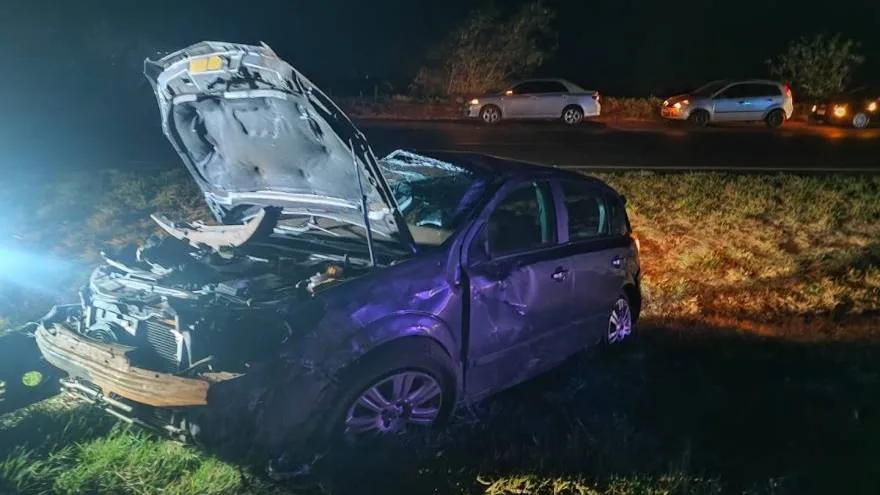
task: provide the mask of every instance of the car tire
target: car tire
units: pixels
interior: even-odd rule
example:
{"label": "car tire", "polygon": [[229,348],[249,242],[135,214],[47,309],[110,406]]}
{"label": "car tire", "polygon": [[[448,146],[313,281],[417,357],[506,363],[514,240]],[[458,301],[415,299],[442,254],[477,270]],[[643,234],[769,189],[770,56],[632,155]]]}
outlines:
{"label": "car tire", "polygon": [[769,128],[774,129],[778,129],[784,124],[785,120],[785,115],[782,110],[778,109],[774,109],[764,119],[765,123]]}
{"label": "car tire", "polygon": [[706,126],[709,122],[710,116],[708,112],[704,110],[694,110],[688,117],[688,122],[693,125],[697,127],[702,127]]}
{"label": "car tire", "polygon": [[573,126],[578,125],[582,123],[584,119],[584,111],[580,106],[576,105],[569,105],[563,109],[561,117],[562,122],[569,126]]}
{"label": "car tire", "polygon": [[636,319],[637,317],[633,310],[629,297],[625,294],[621,293],[610,310],[608,320],[608,325],[604,335],[604,343],[609,346],[614,346],[622,344],[631,340],[634,334]]}
{"label": "car tire", "polygon": [[859,112],[854,115],[852,119],[852,127],[859,129],[863,129],[867,127],[870,122],[870,118],[867,114],[863,112]]}
{"label": "car tire", "polygon": [[[393,403],[394,397],[389,397],[388,381],[404,374],[412,378],[411,396],[431,379],[439,389],[439,403],[432,403],[438,410],[431,424],[419,429],[426,433],[442,429],[452,412],[456,403],[457,378],[451,359],[441,346],[431,339],[423,337],[407,337],[384,345],[361,358],[341,374],[337,391],[329,396],[330,402],[325,404],[326,420],[321,429],[321,433],[330,445],[352,446],[359,439],[349,431],[348,421],[353,418],[353,410],[368,413],[374,412],[359,406],[359,401],[374,388],[379,387],[385,399]],[[403,432],[390,430],[383,431],[377,428],[368,437],[388,437]],[[393,405],[406,409],[406,404],[389,404],[389,411]],[[377,418],[382,414],[377,412]]]}
{"label": "car tire", "polygon": [[499,123],[502,119],[502,114],[500,108],[495,105],[485,105],[480,111],[479,115],[480,119],[483,123],[493,125]]}

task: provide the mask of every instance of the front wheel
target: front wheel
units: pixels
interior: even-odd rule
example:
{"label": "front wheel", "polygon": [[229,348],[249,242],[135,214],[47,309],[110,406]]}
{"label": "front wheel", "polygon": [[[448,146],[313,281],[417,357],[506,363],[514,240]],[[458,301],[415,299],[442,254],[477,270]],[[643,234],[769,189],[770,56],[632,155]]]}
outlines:
{"label": "front wheel", "polygon": [[689,116],[687,120],[691,124],[697,127],[703,127],[707,125],[710,119],[709,113],[704,110],[694,110]]}
{"label": "front wheel", "polygon": [[402,435],[425,433],[443,425],[451,413],[455,404],[456,386],[455,372],[450,359],[444,350],[433,341],[426,338],[408,338],[389,344],[367,355],[341,378],[340,389],[329,409],[328,422],[324,429],[333,443],[341,441],[349,446],[368,441]]}
{"label": "front wheel", "polygon": [[852,120],[852,124],[854,128],[861,129],[866,128],[870,122],[870,118],[867,114],[863,112],[859,112],[854,115]]}
{"label": "front wheel", "polygon": [[776,129],[781,127],[785,120],[785,116],[782,110],[777,109],[770,112],[765,118],[765,122],[768,127],[772,129]]}
{"label": "front wheel", "polygon": [[494,105],[486,105],[481,109],[480,114],[480,118],[484,123],[489,124],[496,124],[501,121],[502,116],[500,108]]}

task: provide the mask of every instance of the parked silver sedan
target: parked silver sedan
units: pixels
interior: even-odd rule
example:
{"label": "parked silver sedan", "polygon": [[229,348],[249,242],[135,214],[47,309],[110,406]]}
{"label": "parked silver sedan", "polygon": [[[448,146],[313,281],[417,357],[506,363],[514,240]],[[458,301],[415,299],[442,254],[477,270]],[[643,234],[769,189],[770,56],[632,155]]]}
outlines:
{"label": "parked silver sedan", "polygon": [[702,126],[712,122],[764,121],[770,128],[779,128],[793,114],[793,97],[788,85],[774,81],[763,80],[721,81],[711,82],[689,93],[672,97],[663,102],[661,113],[663,118],[677,120],[686,120],[696,125]]}
{"label": "parked silver sedan", "polygon": [[594,117],[600,115],[601,108],[598,91],[586,90],[571,82],[563,79],[530,79],[518,83],[501,93],[484,95],[470,100],[465,110],[466,117],[477,118],[488,124],[495,124],[504,119],[560,119],[568,125],[576,125],[581,123],[585,117]]}

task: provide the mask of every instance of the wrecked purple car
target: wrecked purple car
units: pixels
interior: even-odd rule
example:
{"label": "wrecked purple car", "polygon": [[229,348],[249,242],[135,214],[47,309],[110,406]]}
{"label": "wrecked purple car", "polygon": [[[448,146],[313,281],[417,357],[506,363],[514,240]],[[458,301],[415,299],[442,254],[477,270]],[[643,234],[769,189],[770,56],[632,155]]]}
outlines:
{"label": "wrecked purple car", "polygon": [[239,434],[279,452],[300,442],[324,441],[334,437],[380,434],[439,424],[458,403],[488,396],[541,373],[592,343],[618,343],[630,336],[641,305],[638,251],[621,196],[601,181],[565,171],[469,153],[396,151],[377,161],[365,139],[332,101],[268,48],[206,41],[145,65],[158,99],[165,133],[202,190],[218,225],[178,222],[156,215],[155,221],[167,234],[105,256],[105,263],[95,269],[77,304],[54,307],[34,333],[45,359],[68,374],[63,388],[121,418],[181,438]]}

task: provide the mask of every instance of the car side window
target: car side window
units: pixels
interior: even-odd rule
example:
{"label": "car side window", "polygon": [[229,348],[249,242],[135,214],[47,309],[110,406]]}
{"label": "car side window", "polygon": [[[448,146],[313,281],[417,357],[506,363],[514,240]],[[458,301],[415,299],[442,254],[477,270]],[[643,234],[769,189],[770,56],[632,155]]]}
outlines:
{"label": "car side window", "polygon": [[538,83],[539,89],[538,93],[564,93],[568,92],[567,88],[562,84],[556,81],[542,81]]}
{"label": "car side window", "polygon": [[564,201],[568,214],[568,221],[569,241],[575,241],[594,238],[608,235],[607,219],[608,209],[603,192],[586,184],[571,181],[562,182],[562,187],[564,195]]}
{"label": "car side window", "polygon": [[556,243],[556,217],[552,192],[547,182],[533,182],[516,189],[508,194],[495,208],[489,218],[487,235],[489,252],[493,257],[532,249],[542,246]]}
{"label": "car side window", "polygon": [[540,92],[540,83],[532,81],[530,82],[525,82],[518,85],[513,88],[513,94],[515,95],[532,94]]}
{"label": "car side window", "polygon": [[729,87],[719,94],[716,98],[728,99],[733,98],[741,98],[746,96],[745,91],[745,85],[741,84],[737,84]]}
{"label": "car side window", "polygon": [[625,204],[620,197],[612,194],[606,193],[606,197],[609,211],[609,234],[612,236],[626,236],[631,232],[631,228],[625,208]]}

